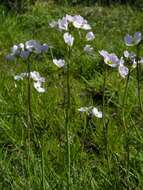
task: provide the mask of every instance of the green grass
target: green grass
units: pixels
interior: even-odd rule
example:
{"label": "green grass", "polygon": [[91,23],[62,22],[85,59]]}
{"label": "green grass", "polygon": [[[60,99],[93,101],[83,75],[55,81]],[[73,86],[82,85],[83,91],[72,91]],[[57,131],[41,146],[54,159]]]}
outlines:
{"label": "green grass", "polygon": [[[133,33],[137,31],[143,32],[143,13],[124,6],[109,7],[66,7],[37,3],[30,11],[20,15],[5,12],[1,7],[0,16],[0,112],[0,190],[63,190],[67,189],[67,176],[66,135],[64,111],[65,103],[65,95],[66,76],[64,71],[58,69],[52,62],[51,52],[49,52],[43,57],[39,57],[31,61],[32,70],[38,70],[42,76],[46,77],[46,85],[47,92],[44,94],[38,94],[33,87],[32,92],[32,110],[35,128],[30,131],[31,140],[29,144],[28,137],[29,129],[27,123],[27,85],[26,81],[14,81],[13,76],[27,70],[26,64],[20,60],[13,62],[7,62],[4,57],[10,50],[11,46],[34,38],[42,43],[47,43],[53,47],[53,53],[55,57],[63,58],[66,52],[62,36],[57,30],[49,28],[49,22],[56,20],[66,14],[80,14],[86,18],[93,28],[96,38],[93,44],[95,48],[94,56],[81,54],[85,42],[81,42],[76,32],[73,33],[76,37],[75,46],[72,54],[70,72],[71,100],[70,136],[71,148],[71,190],[122,190],[126,189],[143,190],[143,116],[139,109],[137,91],[136,70],[131,75],[125,109],[125,118],[129,132],[127,141],[130,150],[129,169],[129,181],[126,188],[125,148],[124,147],[125,142],[122,115],[122,105],[126,80],[120,78],[116,70],[108,69],[107,81],[105,89],[106,115],[108,122],[108,141],[110,170],[109,170],[106,157],[106,147],[102,119],[92,118],[78,112],[77,109],[83,106],[97,106],[102,110],[103,86],[103,79],[104,67],[98,51],[104,49],[110,52],[114,52],[120,57],[126,48],[123,39],[126,33]],[[143,83],[141,74],[141,87]],[[143,57],[143,52],[141,49],[141,54]]]}

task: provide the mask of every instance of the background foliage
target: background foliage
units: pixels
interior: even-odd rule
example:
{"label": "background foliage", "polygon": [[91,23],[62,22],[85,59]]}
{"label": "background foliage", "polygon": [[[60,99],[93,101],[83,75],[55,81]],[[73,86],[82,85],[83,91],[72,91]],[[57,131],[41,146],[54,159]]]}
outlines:
{"label": "background foliage", "polygon": [[[111,169],[109,173],[105,153],[105,144],[103,134],[102,121],[98,119],[89,117],[76,111],[78,107],[94,105],[101,108],[103,91],[103,62],[100,57],[98,51],[104,49],[110,52],[115,52],[120,58],[126,48],[123,40],[126,33],[132,34],[137,31],[143,32],[143,12],[129,6],[119,5],[110,7],[92,6],[88,7],[80,6],[63,6],[51,3],[46,3],[38,2],[28,10],[24,9],[24,13],[15,15],[12,11],[7,11],[1,6],[0,11],[0,104],[0,190],[66,190],[66,150],[66,145],[63,108],[64,104],[64,85],[65,80],[63,71],[58,69],[52,62],[50,51],[43,57],[39,56],[31,61],[32,66],[32,70],[38,70],[42,76],[46,77],[46,86],[47,92],[44,94],[38,94],[32,87],[32,109],[34,120],[35,130],[31,132],[30,152],[28,147],[27,120],[26,116],[27,110],[27,86],[26,81],[14,81],[13,76],[27,70],[27,66],[22,61],[18,60],[15,62],[6,62],[5,57],[12,46],[31,39],[35,39],[42,43],[47,43],[53,47],[53,52],[56,57],[64,57],[65,53],[63,38],[59,31],[49,27],[49,23],[53,20],[57,20],[66,14],[79,14],[83,16],[88,20],[92,27],[96,37],[93,45],[95,48],[94,56],[83,54],[82,49],[83,45],[77,37],[77,33],[74,34],[76,38],[76,44],[71,63],[71,84],[72,88],[71,93],[72,104],[71,111],[71,156],[72,184],[73,190],[125,190],[129,189],[134,190],[142,190],[143,184],[143,117],[142,113],[138,111],[138,100],[136,88],[137,85],[135,69],[132,75],[129,83],[128,98],[126,105],[126,121],[128,122],[129,132],[128,143],[130,152],[129,165],[129,182],[128,187],[125,179],[124,150],[124,131],[122,125],[122,118],[121,113],[125,84],[125,80],[118,76],[116,71],[108,68],[108,74],[106,90],[107,116],[109,120],[109,141],[110,163]],[[8,4],[11,9],[15,3],[23,9],[23,7],[15,1],[13,4]],[[34,131],[38,137],[38,143],[35,139]],[[28,7],[28,1],[22,1]],[[143,85],[143,78],[141,77],[141,87]],[[141,69],[141,76],[143,75],[143,69]],[[28,156],[28,150],[30,153],[30,160]],[[143,49],[140,54],[143,56]],[[15,10],[20,11],[16,7]]]}

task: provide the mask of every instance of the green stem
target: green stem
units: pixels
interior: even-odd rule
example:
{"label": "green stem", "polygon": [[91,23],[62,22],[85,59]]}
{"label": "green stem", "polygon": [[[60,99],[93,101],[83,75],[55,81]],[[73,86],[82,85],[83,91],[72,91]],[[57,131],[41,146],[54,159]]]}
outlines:
{"label": "green stem", "polygon": [[124,93],[122,107],[122,114],[123,124],[124,130],[125,146],[125,158],[126,174],[126,180],[127,186],[128,188],[129,180],[129,164],[130,154],[128,140],[129,138],[128,129],[126,125],[125,114],[125,106],[127,95],[129,82],[130,76],[130,71],[129,69],[129,73],[126,80],[125,90]]}
{"label": "green stem", "polygon": [[29,188],[31,188],[31,182],[30,184],[31,179],[30,168],[30,162],[31,158],[30,160],[31,150],[31,85],[30,72],[31,70],[29,61],[25,62],[27,63],[27,65],[28,78],[27,83],[28,81],[27,85],[27,89],[28,97],[27,95],[28,101],[27,99],[28,103],[28,164],[29,180]]}
{"label": "green stem", "polygon": [[106,109],[105,111],[106,104],[105,99],[106,83],[107,73],[106,69],[106,65],[104,63],[104,69],[103,67],[104,71],[104,75],[103,88],[103,92],[102,107],[103,116],[102,119],[103,123],[104,139],[105,144],[106,158],[109,171],[110,173],[110,169],[109,154],[109,149],[108,145],[109,147],[108,132],[108,124],[106,122]]}
{"label": "green stem", "polygon": [[66,109],[66,116],[65,123],[66,131],[67,147],[67,185],[68,190],[70,190],[71,184],[71,160],[70,145],[70,120],[69,122],[70,118],[70,60],[71,54],[71,50],[69,47],[68,53],[69,51],[67,66],[66,81],[67,96]]}
{"label": "green stem", "polygon": [[143,112],[142,103],[141,98],[140,85],[140,71],[141,69],[139,61],[140,49],[139,45],[138,47],[137,45],[137,58],[136,62],[137,60],[137,65],[136,70],[137,68],[136,72],[137,70],[137,82],[138,96],[139,104],[141,112]]}
{"label": "green stem", "polygon": [[44,154],[44,150],[43,152],[44,146],[43,145],[44,141],[42,139],[43,143],[42,141],[42,146],[39,148],[41,148],[41,152],[42,164],[41,162],[42,166],[42,184],[43,190],[46,190],[45,181],[45,165]]}
{"label": "green stem", "polygon": [[27,84],[28,88],[28,126],[29,128],[33,127],[33,120],[31,106],[31,76],[30,78],[31,66],[29,60],[27,63],[28,78],[28,86]]}

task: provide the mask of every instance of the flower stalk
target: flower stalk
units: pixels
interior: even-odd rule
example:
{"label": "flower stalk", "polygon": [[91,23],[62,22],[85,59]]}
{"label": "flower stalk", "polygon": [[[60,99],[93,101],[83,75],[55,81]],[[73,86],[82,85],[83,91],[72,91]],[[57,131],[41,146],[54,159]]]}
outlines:
{"label": "flower stalk", "polygon": [[125,88],[123,99],[122,108],[122,116],[124,131],[124,136],[125,146],[124,144],[125,152],[125,160],[126,176],[126,184],[128,187],[129,181],[129,164],[130,154],[130,150],[128,141],[129,139],[128,126],[126,125],[125,112],[125,106],[127,98],[128,87],[129,83],[130,75],[130,70],[129,68],[129,72],[127,76]]}
{"label": "flower stalk", "polygon": [[70,188],[71,186],[71,154],[70,139],[70,65],[71,53],[71,49],[72,48],[68,47],[68,58],[67,65],[66,80],[67,97],[66,106],[66,111],[65,109],[66,113],[65,123],[66,133],[67,149],[67,186],[68,190],[72,189]]}
{"label": "flower stalk", "polygon": [[104,70],[104,75],[103,88],[103,92],[102,105],[102,109],[103,117],[102,115],[103,129],[104,137],[105,147],[106,155],[105,153],[106,157],[105,155],[106,158],[109,171],[110,174],[110,169],[109,154],[109,147],[108,132],[108,123],[106,123],[106,103],[105,98],[106,92],[105,94],[106,90],[106,86],[107,74],[107,69],[105,63],[103,68]]}
{"label": "flower stalk", "polygon": [[136,69],[137,76],[136,74],[137,78],[137,84],[138,98],[139,103],[140,111],[143,112],[142,103],[141,97],[140,84],[140,73],[141,69],[139,60],[140,52],[140,45],[141,44],[137,45],[137,53],[136,58],[137,56],[136,60],[137,64]]}

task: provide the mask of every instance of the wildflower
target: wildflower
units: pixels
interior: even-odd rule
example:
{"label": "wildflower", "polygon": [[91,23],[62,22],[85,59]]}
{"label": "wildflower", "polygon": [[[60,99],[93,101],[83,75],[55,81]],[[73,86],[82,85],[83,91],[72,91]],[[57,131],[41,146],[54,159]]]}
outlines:
{"label": "wildflower", "polygon": [[30,52],[34,52],[38,54],[41,53],[41,46],[37,41],[33,40],[30,40],[25,43],[25,48]]}
{"label": "wildflower", "polygon": [[47,51],[49,48],[49,47],[45,42],[42,46],[41,44],[41,52],[43,52],[43,53]]}
{"label": "wildflower", "polygon": [[119,62],[118,70],[121,76],[121,77],[125,78],[128,74],[129,73],[129,69],[125,66],[124,65],[124,61],[122,57]]}
{"label": "wildflower", "polygon": [[87,112],[88,113],[91,109],[93,107],[82,107],[78,109],[78,111],[83,112]]}
{"label": "wildflower", "polygon": [[38,81],[36,82],[34,82],[34,88],[40,93],[44,93],[46,91],[45,88],[42,87],[42,83]]}
{"label": "wildflower", "polygon": [[136,55],[134,52],[128,52],[126,49],[124,52],[124,57],[128,59],[133,59],[137,56]]}
{"label": "wildflower", "polygon": [[[33,72],[30,72],[30,80],[31,78],[34,82],[34,87],[38,92],[43,93],[46,91],[45,88],[42,87],[42,85],[45,81],[45,78],[40,76],[39,72],[35,71],[31,71]],[[14,76],[14,80],[18,80],[16,81],[23,80],[26,76],[26,79],[29,75],[29,73],[25,72],[23,73],[19,74],[21,75],[16,75]]]}
{"label": "wildflower", "polygon": [[18,55],[20,52],[20,46],[18,45],[14,45],[11,49],[11,53],[14,55]]}
{"label": "wildflower", "polygon": [[27,59],[29,56],[30,52],[26,50],[25,51],[21,51],[20,55],[23,59]]}
{"label": "wildflower", "polygon": [[35,71],[31,71],[33,72],[30,72],[30,76],[33,80],[39,82],[37,81],[41,82],[45,82],[45,78],[40,76],[39,72]]}
{"label": "wildflower", "polygon": [[87,44],[84,48],[84,51],[87,53],[92,53],[93,49],[94,48],[90,46],[92,45]]}
{"label": "wildflower", "polygon": [[67,32],[68,28],[68,22],[66,18],[67,17],[63,17],[63,18],[58,20],[58,28],[62,30],[66,30]]}
{"label": "wildflower", "polygon": [[88,113],[86,114],[94,116],[98,118],[102,118],[102,112],[101,111],[97,111],[99,110],[95,107],[89,106],[91,107],[82,107],[78,109],[78,111]]}
{"label": "wildflower", "polygon": [[64,38],[65,43],[69,46],[73,46],[74,38],[72,35],[67,32],[63,34],[65,35],[63,36]]}
{"label": "wildflower", "polygon": [[93,32],[88,32],[86,36],[86,40],[89,41],[91,41],[95,39],[95,36]]}
{"label": "wildflower", "polygon": [[65,17],[68,22],[73,22],[74,21],[74,17],[70,15],[66,14],[66,16]]}
{"label": "wildflower", "polygon": [[124,37],[125,44],[128,46],[132,46],[137,45],[141,42],[142,36],[143,35],[139,32],[137,32],[132,36],[128,34]]}
{"label": "wildflower", "polygon": [[58,59],[53,59],[53,63],[59,67],[59,68],[64,67],[65,63],[65,60],[61,59],[57,60]]}
{"label": "wildflower", "polygon": [[82,16],[78,15],[75,15],[73,18],[73,26],[76,28],[81,29],[79,28],[86,30],[90,30],[91,28],[89,24],[88,25],[87,20],[85,20]]}
{"label": "wildflower", "polygon": [[21,75],[16,75],[14,76],[14,80],[19,80],[17,81],[22,80],[23,80],[24,77],[28,77],[28,73],[24,72],[24,73],[19,74]]}
{"label": "wildflower", "polygon": [[97,111],[99,110],[95,107],[93,107],[92,110],[92,115],[98,118],[102,118],[102,114],[103,115],[101,111]]}
{"label": "wildflower", "polygon": [[107,51],[101,50],[103,51],[99,51],[100,55],[103,56],[105,64],[109,65],[111,67],[117,67],[118,66],[119,58],[113,53],[109,54]]}

